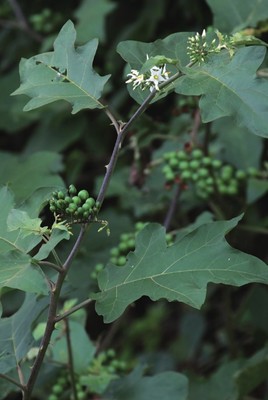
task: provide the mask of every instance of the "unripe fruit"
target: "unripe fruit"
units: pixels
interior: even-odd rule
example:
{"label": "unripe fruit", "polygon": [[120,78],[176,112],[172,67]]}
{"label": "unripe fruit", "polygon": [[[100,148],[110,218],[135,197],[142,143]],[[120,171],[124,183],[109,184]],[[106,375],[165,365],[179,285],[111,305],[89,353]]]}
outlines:
{"label": "unripe fruit", "polygon": [[197,170],[199,168],[200,164],[201,163],[197,160],[191,160],[189,163],[190,168],[194,170]]}
{"label": "unripe fruit", "polygon": [[82,202],[80,197],[76,196],[75,195],[72,199],[72,203],[79,205],[82,203],[80,202]]}
{"label": "unripe fruit", "polygon": [[96,205],[94,198],[90,197],[86,199],[86,204],[88,204],[91,208],[94,207],[95,203]]}
{"label": "unripe fruit", "polygon": [[186,161],[183,161],[179,162],[179,168],[180,170],[184,170],[189,168],[189,163]]}
{"label": "unripe fruit", "polygon": [[63,192],[64,191],[58,191],[57,194],[58,199],[64,199],[65,195]]}
{"label": "unripe fruit", "polygon": [[201,159],[203,156],[203,151],[200,149],[193,149],[191,154],[192,158],[197,159]]}
{"label": "unripe fruit", "polygon": [[218,169],[222,166],[222,161],[218,159],[214,159],[213,161],[212,159],[212,164],[213,168]]}
{"label": "unripe fruit", "polygon": [[85,200],[84,201],[89,198],[89,194],[87,190],[81,190],[78,192],[78,196],[81,200]]}
{"label": "unripe fruit", "polygon": [[120,256],[117,261],[117,265],[120,266],[124,266],[126,262],[126,257],[122,256]]}
{"label": "unripe fruit", "polygon": [[75,195],[77,192],[77,190],[73,184],[72,183],[69,187],[69,192],[71,195]]}

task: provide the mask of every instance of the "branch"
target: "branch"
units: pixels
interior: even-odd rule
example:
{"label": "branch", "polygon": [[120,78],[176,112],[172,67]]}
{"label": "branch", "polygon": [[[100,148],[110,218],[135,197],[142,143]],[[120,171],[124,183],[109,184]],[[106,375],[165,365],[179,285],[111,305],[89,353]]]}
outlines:
{"label": "branch", "polygon": [[166,229],[166,231],[168,231],[173,217],[176,210],[177,205],[179,196],[180,196],[180,186],[178,183],[175,187],[175,189],[172,200],[171,201],[167,214],[165,218],[164,224],[163,224]]}
{"label": "branch", "polygon": [[[9,3],[14,13],[18,23],[17,24],[13,24],[13,26],[21,29],[27,33],[35,39],[36,41],[41,42],[42,42],[42,37],[37,33],[31,29],[24,15],[20,6],[16,0],[8,0]],[[12,26],[11,23],[10,26]]]}
{"label": "branch", "polygon": [[82,308],[85,307],[92,302],[92,299],[88,299],[71,308],[62,314],[57,316],[55,319],[55,322],[58,322],[72,314]]}
{"label": "branch", "polygon": [[73,393],[74,400],[78,400],[77,391],[75,383],[74,369],[73,354],[71,339],[69,323],[67,319],[64,319],[65,330],[66,334],[67,349],[68,357],[68,366],[71,384],[71,388]]}

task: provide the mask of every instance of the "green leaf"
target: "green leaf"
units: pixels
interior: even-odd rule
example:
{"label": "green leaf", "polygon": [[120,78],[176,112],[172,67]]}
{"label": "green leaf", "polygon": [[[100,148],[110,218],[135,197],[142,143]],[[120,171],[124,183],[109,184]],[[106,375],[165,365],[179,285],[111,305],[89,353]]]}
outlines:
{"label": "green leaf", "polygon": [[[15,251],[20,252],[25,254],[32,250],[42,239],[41,235],[39,236],[31,234],[32,235],[27,235],[21,230],[12,230],[8,229],[7,222],[10,213],[14,213],[13,207],[14,203],[13,196],[7,187],[3,187],[0,191],[0,202],[1,206],[0,221],[0,254],[5,253],[9,251]],[[16,209],[15,213],[18,211]]]}
{"label": "green leaf", "polygon": [[218,140],[221,150],[220,150],[225,162],[229,163],[240,169],[245,169],[252,167],[259,168],[263,149],[263,140],[260,136],[253,135],[244,127],[239,127],[236,125],[231,117],[224,117],[213,122],[212,127],[212,131],[218,133]]}
{"label": "green leaf", "polygon": [[102,77],[95,72],[92,67],[93,60],[97,49],[98,43],[97,39],[94,39],[82,46],[75,48],[76,32],[72,22],[68,21],[63,27],[54,43],[54,51],[41,54],[30,58],[30,59],[21,59],[20,68],[21,85],[12,95],[25,94],[32,98],[24,107],[24,111],[29,111],[34,109],[61,99],[69,102],[72,106],[72,114],[87,108],[93,109],[96,108],[104,108],[103,104],[99,101],[103,88],[109,77],[109,75]]}
{"label": "green leaf", "polygon": [[[37,235],[35,229],[40,227],[40,219],[31,220],[27,214],[18,210],[13,210],[13,197],[8,189],[5,187],[0,190],[0,201],[2,208],[0,215],[0,287],[9,287],[19,289],[24,291],[38,293],[48,295],[48,287],[46,281],[46,277],[38,265],[33,266],[31,257],[27,253],[31,251],[42,239],[42,235]],[[29,229],[34,229],[34,233],[29,231]],[[9,222],[9,228],[7,224],[7,219]],[[21,221],[22,226],[18,228]],[[34,220],[34,225],[31,224]]]}
{"label": "green leaf", "polygon": [[157,374],[151,377],[144,377],[140,374],[142,373],[141,368],[137,368],[126,377],[115,383],[113,391],[111,388],[111,395],[108,390],[108,398],[112,400],[146,400],[150,399],[159,400],[165,399],[172,400],[186,400],[188,393],[188,380],[184,375],[170,371]]}
{"label": "green leaf", "polygon": [[85,42],[90,38],[97,38],[101,41],[104,42],[106,38],[105,29],[105,18],[117,5],[109,0],[98,0],[97,2],[94,0],[84,0],[80,6],[74,14],[78,21],[76,28],[78,40],[81,42]]}
{"label": "green leaf", "polygon": [[33,234],[38,235],[43,234],[41,233],[46,232],[47,228],[48,227],[41,227],[42,220],[39,218],[30,218],[28,214],[24,211],[17,209],[12,209],[9,214],[7,219],[7,223],[8,231],[13,231],[20,230],[20,231],[22,238],[26,237]]}
{"label": "green leaf", "polygon": [[16,367],[19,363],[26,355],[30,349],[35,343],[31,331],[31,326],[41,313],[47,306],[48,301],[47,298],[37,298],[36,296],[28,294],[22,306],[15,314],[10,317],[1,319],[0,322],[0,373],[6,373]]}
{"label": "green leaf", "polygon": [[221,117],[228,116],[232,116],[238,124],[247,127],[248,130],[260,136],[268,137],[268,115],[266,106],[268,99],[268,80],[256,76],[256,71],[263,61],[267,50],[263,47],[253,46],[238,49],[231,60],[229,54],[224,52],[212,56],[210,60],[200,66],[191,68],[184,68],[186,75],[176,81],[176,92],[185,95],[194,95],[201,96],[200,103],[202,118],[203,122],[209,122]]}
{"label": "green leaf", "polygon": [[211,9],[214,16],[213,25],[221,31],[228,33],[234,30],[238,30],[242,29],[246,27],[255,27],[258,23],[260,21],[266,20],[268,17],[268,0],[260,0],[256,1],[252,0],[225,0],[224,2],[221,0],[206,0]]}
{"label": "green leaf", "polygon": [[34,257],[34,259],[38,260],[42,260],[46,259],[51,252],[57,245],[59,243],[63,240],[69,240],[70,236],[70,234],[65,226],[63,224],[62,228],[64,229],[58,229],[56,228],[52,230],[52,233],[47,243],[43,244],[38,252]]}
{"label": "green leaf", "polygon": [[[16,203],[21,203],[32,196],[34,192],[42,188],[56,188],[64,186],[63,180],[57,175],[62,169],[61,156],[55,153],[49,152],[37,152],[27,157],[22,157],[20,158],[11,154],[2,152],[0,155],[0,168],[1,172],[0,181],[0,185],[7,185],[12,190],[15,195]],[[47,192],[51,192],[55,189],[51,189]]]}
{"label": "green leaf", "polygon": [[4,254],[0,254],[0,287],[8,287],[22,290],[26,292],[36,293],[46,295],[49,293],[49,289],[45,275],[39,267],[39,266],[31,264],[31,257],[18,251],[10,251]]}
{"label": "green leaf", "polygon": [[103,315],[106,322],[111,322],[120,316],[128,305],[143,296],[148,296],[153,300],[164,298],[170,301],[180,301],[199,309],[205,301],[207,284],[210,282],[227,284],[239,286],[253,282],[268,283],[268,268],[265,263],[258,259],[233,248],[227,243],[224,237],[230,230],[236,226],[241,216],[228,221],[221,221],[205,224],[195,230],[170,247],[166,245],[164,228],[156,224],[149,224],[138,235],[136,241],[136,249],[134,253],[129,253],[126,265],[120,268],[110,264],[97,276],[101,292],[94,295],[96,301],[96,309],[99,314]]}

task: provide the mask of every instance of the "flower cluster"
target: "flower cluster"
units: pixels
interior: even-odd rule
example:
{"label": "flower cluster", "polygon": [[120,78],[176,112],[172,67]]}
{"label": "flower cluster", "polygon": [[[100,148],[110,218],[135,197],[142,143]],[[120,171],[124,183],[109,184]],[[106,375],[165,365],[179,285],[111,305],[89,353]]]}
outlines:
{"label": "flower cluster", "polygon": [[[135,90],[138,86],[143,90],[149,88],[151,92],[155,89],[155,90],[159,91],[159,84],[169,79],[169,72],[166,71],[166,64],[164,64],[160,66],[154,66],[147,72],[143,74],[138,71],[139,70],[132,69],[130,73],[126,75],[130,78],[125,82],[128,83],[132,83],[133,85],[133,90]],[[149,58],[147,54],[147,56],[147,61]]]}
{"label": "flower cluster", "polygon": [[207,56],[212,53],[219,53],[222,49],[226,49],[229,53],[232,58],[234,51],[234,43],[232,37],[228,37],[227,35],[224,35],[217,30],[216,33],[218,40],[218,44],[215,37],[209,44],[207,38],[207,34],[205,30],[203,30],[202,34],[196,33],[196,35],[189,38],[188,41],[187,53],[190,57],[191,62],[200,64],[200,63],[205,61]]}

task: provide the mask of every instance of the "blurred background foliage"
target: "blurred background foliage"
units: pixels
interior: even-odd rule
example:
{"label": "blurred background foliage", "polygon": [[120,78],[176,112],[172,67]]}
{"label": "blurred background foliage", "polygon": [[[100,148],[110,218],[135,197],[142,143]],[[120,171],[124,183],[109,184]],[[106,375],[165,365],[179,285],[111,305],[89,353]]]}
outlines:
{"label": "blurred background foliage", "polygon": [[[96,194],[102,178],[116,135],[105,114],[98,111],[84,111],[72,116],[68,103],[58,102],[28,113],[21,111],[27,100],[24,96],[9,96],[19,85],[18,65],[20,60],[51,49],[60,28],[69,18],[74,22],[77,32],[77,45],[96,37],[99,41],[94,67],[101,75],[112,74],[103,97],[121,121],[126,121],[137,107],[126,91],[123,59],[116,53],[117,43],[126,40],[151,42],[175,32],[196,32],[213,25],[227,33],[240,29],[253,28],[263,40],[267,40],[268,3],[264,9],[257,9],[255,19],[247,20],[251,5],[256,6],[254,1],[234,2],[238,13],[228,13],[227,19],[225,2],[196,0],[92,0],[56,2],[49,0],[3,0],[0,7],[0,183],[12,186],[18,205],[24,204],[37,186],[38,179],[52,179],[55,186],[74,184]],[[92,307],[88,310],[87,329],[91,339],[103,342],[105,347],[113,347],[133,368],[138,360],[147,364],[151,373],[174,370],[186,373],[191,379],[189,400],[268,399],[268,382],[265,377],[268,367],[266,346],[268,333],[267,288],[256,285],[239,289],[210,285],[207,302],[200,312],[182,304],[153,303],[147,299],[141,299],[118,321],[111,326],[104,326]],[[174,190],[167,190],[159,161],[164,153],[175,148],[182,149],[191,139],[197,102],[171,95],[156,104],[134,125],[125,142],[102,213],[102,218],[110,222],[111,238],[94,233],[85,241],[74,263],[65,288],[65,294],[81,300],[95,284],[89,278],[97,263],[104,263],[109,260],[111,247],[117,246],[121,233],[132,232],[136,221],[164,222]],[[198,126],[198,143],[206,143],[215,156],[239,168],[247,167],[262,168],[267,158],[267,142],[234,125],[231,119],[222,119],[211,124]],[[229,240],[235,246],[267,261],[267,238],[268,228],[267,205],[267,181],[260,183],[251,180],[245,200],[227,200],[221,210],[227,219],[246,211],[244,226],[230,235]],[[192,191],[185,191],[178,200],[178,206],[170,225],[171,230],[186,229],[201,215],[208,219],[217,207],[197,198]],[[21,304],[21,295],[16,291],[7,291],[1,296],[5,316],[11,315]],[[244,395],[237,394],[237,387],[242,387],[249,371],[253,383]],[[257,361],[252,361],[249,368],[245,362],[262,350]],[[62,255],[67,254],[71,242],[59,250]],[[41,214],[45,221],[50,221],[46,208]],[[46,199],[40,191],[39,201],[45,203]],[[32,177],[35,161],[38,174]]]}

